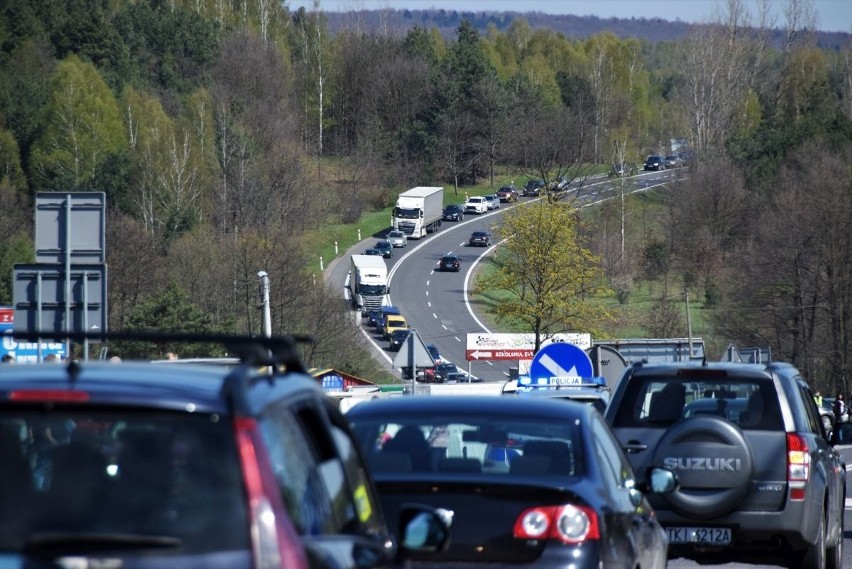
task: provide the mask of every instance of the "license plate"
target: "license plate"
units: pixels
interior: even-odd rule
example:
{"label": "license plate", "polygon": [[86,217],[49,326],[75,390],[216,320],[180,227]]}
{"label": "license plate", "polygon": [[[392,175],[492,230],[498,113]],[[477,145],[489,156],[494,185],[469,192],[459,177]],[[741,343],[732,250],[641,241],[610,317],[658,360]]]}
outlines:
{"label": "license plate", "polygon": [[730,528],[715,527],[667,527],[667,531],[669,543],[676,544],[692,544],[697,543],[719,545],[729,545],[731,542],[731,532]]}

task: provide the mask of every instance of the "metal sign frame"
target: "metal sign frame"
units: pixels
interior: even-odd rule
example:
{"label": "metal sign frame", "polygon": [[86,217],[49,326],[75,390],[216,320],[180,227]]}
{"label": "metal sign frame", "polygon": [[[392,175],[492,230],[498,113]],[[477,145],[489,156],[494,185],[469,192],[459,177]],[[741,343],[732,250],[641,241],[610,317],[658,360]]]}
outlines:
{"label": "metal sign frame", "polygon": [[[107,331],[107,265],[72,265],[68,280],[61,265],[51,264],[16,264],[14,268],[13,285],[14,309],[14,330],[24,332],[33,331],[68,332]],[[65,284],[70,284],[70,304],[65,301]]]}

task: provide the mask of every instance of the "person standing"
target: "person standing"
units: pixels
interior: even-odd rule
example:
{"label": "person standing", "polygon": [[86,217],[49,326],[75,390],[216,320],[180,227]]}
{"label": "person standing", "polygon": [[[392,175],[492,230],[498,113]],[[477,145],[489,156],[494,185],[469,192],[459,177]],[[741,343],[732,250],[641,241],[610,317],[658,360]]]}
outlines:
{"label": "person standing", "polygon": [[835,399],[832,409],[833,415],[834,413],[835,423],[846,422],[847,407],[845,402],[843,392],[838,392]]}

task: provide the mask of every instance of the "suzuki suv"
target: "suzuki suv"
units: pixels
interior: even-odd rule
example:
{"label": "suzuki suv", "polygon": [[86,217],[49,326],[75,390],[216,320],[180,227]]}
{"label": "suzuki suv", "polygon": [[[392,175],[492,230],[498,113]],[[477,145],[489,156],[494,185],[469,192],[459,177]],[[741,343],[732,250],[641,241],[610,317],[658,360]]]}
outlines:
{"label": "suzuki suv", "polygon": [[[377,568],[393,565],[402,553],[443,548],[448,528],[445,514],[425,506],[414,506],[403,511],[405,541],[399,547],[386,526],[359,448],[337,406],[305,371],[292,338],[269,338],[110,334],[96,337],[163,343],[216,341],[241,358],[236,365],[191,364],[177,360],[160,362],[70,362],[66,364],[7,365],[0,367],[0,550],[10,567],[67,567],[289,569],[345,567]],[[76,341],[92,335],[61,334]],[[24,339],[49,337],[44,332]]]}
{"label": "suzuki suv", "polygon": [[766,365],[733,363],[635,364],[627,369],[618,383],[604,415],[626,452],[633,468],[640,478],[651,468],[660,467],[675,472],[679,488],[670,494],[652,497],[652,505],[669,538],[669,558],[684,557],[707,563],[772,559],[797,569],[842,569],[846,469],[840,457],[828,441],[815,401],[806,381],[792,365],[777,362]]}

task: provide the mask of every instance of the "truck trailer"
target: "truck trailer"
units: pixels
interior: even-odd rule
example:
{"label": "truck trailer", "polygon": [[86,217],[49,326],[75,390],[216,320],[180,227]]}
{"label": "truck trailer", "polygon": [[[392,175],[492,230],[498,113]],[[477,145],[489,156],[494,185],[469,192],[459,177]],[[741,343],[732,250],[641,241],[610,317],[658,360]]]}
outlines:
{"label": "truck trailer", "polygon": [[392,228],[404,232],[409,238],[418,239],[437,230],[441,225],[443,210],[443,187],[416,187],[401,193],[398,197],[392,216]]}
{"label": "truck trailer", "polygon": [[389,292],[387,265],[381,256],[357,254],[351,256],[351,268],[347,279],[351,295],[351,300],[354,308],[361,311],[362,317],[366,316],[371,309],[377,309],[386,304],[386,298]]}

